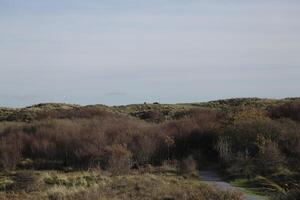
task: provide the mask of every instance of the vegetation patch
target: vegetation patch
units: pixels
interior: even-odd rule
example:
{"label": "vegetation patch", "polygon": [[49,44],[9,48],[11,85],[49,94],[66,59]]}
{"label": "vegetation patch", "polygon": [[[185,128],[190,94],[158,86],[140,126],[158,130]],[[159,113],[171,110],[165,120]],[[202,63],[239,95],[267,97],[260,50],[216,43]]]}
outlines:
{"label": "vegetation patch", "polygon": [[236,179],[229,182],[234,186],[242,188],[246,193],[264,196],[267,195],[269,196],[280,193],[285,193],[284,189],[279,186],[279,185],[268,179],[264,177],[259,176],[257,177],[249,180],[247,179]]}
{"label": "vegetation patch", "polygon": [[[190,198],[189,194],[200,195],[199,199],[205,199],[206,193],[200,190],[195,193],[190,191],[189,185],[193,190],[198,168],[206,168],[208,163],[212,163],[227,176],[236,180],[234,184],[239,184],[256,193],[263,193],[287,196],[297,190],[300,183],[300,126],[299,122],[300,102],[298,98],[278,100],[250,98],[213,101],[205,103],[179,104],[141,104],[111,107],[100,105],[83,106],[63,104],[40,104],[20,109],[0,109],[0,167],[2,171],[7,171],[11,175],[1,178],[0,184],[4,195],[17,191],[38,192],[42,191],[53,199],[60,198],[61,193],[69,193],[64,198],[77,194],[85,195],[102,194],[118,198],[123,195],[126,200],[131,198],[128,194],[142,198],[140,190],[146,194],[149,188],[161,197],[165,195],[169,197],[184,198],[183,194]],[[167,185],[178,185],[185,189],[177,194]],[[103,174],[97,173],[93,175],[90,170],[103,172]],[[143,176],[131,173],[136,172],[144,172]],[[135,181],[141,183],[141,188],[135,185]],[[185,179],[190,181],[185,187]],[[157,188],[155,182],[159,183]],[[85,192],[87,190],[95,192]]]}

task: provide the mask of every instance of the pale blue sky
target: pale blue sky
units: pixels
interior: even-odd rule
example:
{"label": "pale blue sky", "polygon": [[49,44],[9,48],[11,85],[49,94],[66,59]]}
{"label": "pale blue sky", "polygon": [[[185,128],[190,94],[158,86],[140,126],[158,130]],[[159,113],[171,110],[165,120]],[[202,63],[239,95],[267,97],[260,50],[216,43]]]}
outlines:
{"label": "pale blue sky", "polygon": [[0,106],[23,106],[43,102],[61,102],[85,104],[101,103],[111,105],[158,101],[166,103],[207,101],[220,98],[243,97],[263,97],[276,98],[300,96],[300,0],[253,0],[249,1],[233,0],[150,0],[146,1],[134,0],[0,0]]}

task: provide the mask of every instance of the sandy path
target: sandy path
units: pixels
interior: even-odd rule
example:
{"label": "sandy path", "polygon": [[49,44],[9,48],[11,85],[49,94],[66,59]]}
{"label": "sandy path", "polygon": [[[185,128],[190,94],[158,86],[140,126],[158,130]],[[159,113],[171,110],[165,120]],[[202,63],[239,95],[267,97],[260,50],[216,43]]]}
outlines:
{"label": "sandy path", "polygon": [[207,184],[210,185],[215,186],[223,190],[236,190],[241,192],[244,194],[244,198],[247,200],[267,200],[267,198],[265,197],[245,193],[241,188],[235,187],[224,181],[213,171],[207,170],[203,171],[200,171],[200,176],[202,181]]}

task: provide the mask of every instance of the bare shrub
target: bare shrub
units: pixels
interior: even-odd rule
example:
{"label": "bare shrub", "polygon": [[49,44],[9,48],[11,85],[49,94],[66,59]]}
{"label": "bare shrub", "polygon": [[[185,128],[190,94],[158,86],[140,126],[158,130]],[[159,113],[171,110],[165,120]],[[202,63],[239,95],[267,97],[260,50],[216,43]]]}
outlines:
{"label": "bare shrub", "polygon": [[278,144],[270,140],[265,140],[261,145],[260,147],[258,156],[256,160],[258,163],[258,168],[263,174],[267,173],[268,174],[274,172],[283,164],[285,159],[278,146]]}
{"label": "bare shrub", "polygon": [[142,124],[143,125],[136,129],[134,133],[131,137],[131,139],[127,146],[130,151],[133,152],[133,158],[134,162],[140,165],[151,163],[154,155],[160,144],[162,132],[159,126],[146,126]]}
{"label": "bare shrub", "polygon": [[292,102],[290,103],[286,103],[282,105],[278,106],[275,107],[275,106],[269,109],[270,116],[273,118],[289,118],[296,121],[300,121],[300,102]]}
{"label": "bare shrub", "polygon": [[233,157],[232,149],[231,145],[230,140],[228,137],[221,136],[218,140],[215,147],[217,150],[219,154],[220,159],[224,162],[227,163],[231,161],[232,161]]}
{"label": "bare shrub", "polygon": [[22,145],[22,141],[20,139],[22,136],[18,134],[12,134],[8,136],[1,138],[0,145],[0,166],[2,169],[13,170],[15,169],[17,165],[21,158]]}
{"label": "bare shrub", "polygon": [[257,173],[255,170],[255,166],[254,159],[250,156],[249,155],[247,151],[245,152],[239,152],[237,153],[235,158],[228,169],[227,170],[228,173],[234,176],[240,176],[245,177],[249,179],[255,176]]}
{"label": "bare shrub", "polygon": [[115,175],[119,175],[128,173],[130,169],[132,164],[132,159],[131,161],[132,156],[131,152],[127,150],[126,146],[117,144],[118,145],[113,145],[107,148],[105,157],[106,155],[107,162],[105,168],[113,174]]}
{"label": "bare shrub", "polygon": [[197,169],[197,164],[193,157],[191,156],[188,157],[188,158],[181,160],[178,164],[178,170],[179,174],[184,175],[190,176],[192,175],[196,175],[198,174]]}

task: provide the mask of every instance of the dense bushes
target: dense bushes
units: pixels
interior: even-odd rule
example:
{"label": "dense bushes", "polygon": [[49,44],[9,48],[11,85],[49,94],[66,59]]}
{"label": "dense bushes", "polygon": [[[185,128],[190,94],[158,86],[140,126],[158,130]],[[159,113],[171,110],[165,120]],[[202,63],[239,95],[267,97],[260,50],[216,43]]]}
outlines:
{"label": "dense bushes", "polygon": [[147,132],[148,125],[137,120],[128,118],[121,116],[109,116],[101,119],[97,118],[88,120],[84,119],[65,120],[49,120],[37,122],[20,127],[16,129],[6,128],[1,134],[2,139],[0,149],[1,156],[10,158],[10,165],[16,165],[15,158],[13,161],[10,155],[12,154],[19,159],[17,155],[21,154],[22,158],[28,158],[36,160],[43,160],[50,163],[60,163],[61,166],[67,166],[86,167],[99,161],[104,164],[107,157],[112,151],[107,150],[115,145],[123,145],[127,146],[129,152],[136,152],[133,157],[135,159],[143,160],[148,162],[156,148],[155,140],[145,146],[147,149],[142,148],[138,152],[139,146],[147,143],[148,138],[153,138],[153,132]]}
{"label": "dense bushes", "polygon": [[273,118],[283,118],[283,117],[292,119],[293,120],[300,121],[300,102],[298,101],[299,102],[295,101],[297,102],[286,103],[282,105],[274,107],[272,107],[268,110],[270,110],[270,116]]}
{"label": "dense bushes", "polygon": [[[284,105],[267,110],[258,108],[243,107],[225,111],[202,109],[193,109],[185,113],[177,119],[159,123],[150,123],[122,114],[116,113],[93,107],[75,108],[62,112],[57,109],[41,113],[38,120],[27,123],[0,123],[0,156],[1,160],[0,167],[8,170],[24,166],[24,159],[30,160],[30,166],[35,169],[83,168],[96,167],[118,174],[127,173],[131,167],[138,168],[143,165],[151,164],[156,165],[162,164],[166,160],[179,160],[179,168],[183,173],[187,174],[196,169],[196,164],[201,165],[203,160],[220,163],[227,173],[234,176],[251,178],[261,174],[270,178],[285,176],[284,182],[290,185],[290,178],[283,173],[299,174],[300,159],[300,125],[297,117],[299,113],[297,103]],[[196,162],[186,159],[191,156],[195,157]],[[150,117],[155,120],[156,114]]]}
{"label": "dense bushes", "polygon": [[82,118],[86,118],[101,117],[105,117],[108,115],[113,115],[113,113],[107,111],[106,107],[101,105],[91,106],[84,106],[82,107],[77,105],[59,104],[40,104],[29,107],[20,109],[10,109],[3,113],[0,109],[0,121],[14,121],[31,122],[36,120],[55,119],[61,119]]}
{"label": "dense bushes", "polygon": [[[98,166],[104,168],[108,165],[108,157],[119,151],[119,157],[124,157],[124,161],[130,159],[131,164],[140,165],[149,163],[156,164],[168,159],[181,159],[192,155],[196,158],[201,158],[214,160],[221,159],[226,165],[233,162],[244,163],[240,160],[254,160],[250,164],[265,166],[258,172],[265,173],[271,171],[267,166],[277,166],[287,164],[293,167],[300,155],[300,124],[289,120],[272,120],[266,117],[262,117],[255,119],[251,116],[248,120],[244,111],[242,118],[238,117],[228,124],[226,116],[214,111],[199,109],[201,110],[192,110],[180,119],[166,122],[162,124],[151,124],[124,115],[103,111],[96,117],[92,118],[88,113],[72,119],[53,119],[37,121],[31,123],[14,125],[13,123],[3,126],[0,133],[1,141],[0,146],[1,168],[13,169],[21,159],[29,158],[38,162],[45,162],[50,166],[64,166],[83,167]],[[89,118],[80,118],[84,116]]]}
{"label": "dense bushes", "polygon": [[132,165],[132,156],[131,152],[127,150],[126,146],[120,145],[113,145],[109,147],[108,147],[105,154],[106,154],[106,156],[105,161],[106,161],[105,165],[105,169],[106,169],[116,175],[124,174],[128,173]]}
{"label": "dense bushes", "polygon": [[[231,166],[231,168],[235,166],[240,169],[251,169],[257,174],[267,174],[269,175],[276,172],[279,168],[287,165],[291,167],[295,170],[299,170],[288,163],[291,161],[294,163],[298,156],[298,146],[300,143],[299,124],[287,121],[275,121],[268,119],[257,119],[259,120],[235,121],[234,124],[229,126],[220,134],[218,142],[216,144],[216,149],[218,150],[220,159],[226,164]],[[287,126],[286,124],[291,124]]]}
{"label": "dense bushes", "polygon": [[100,116],[93,118],[53,119],[37,121],[17,126],[13,124],[6,126],[0,133],[1,140],[0,149],[0,154],[2,158],[2,168],[14,168],[21,159],[30,159],[34,160],[35,166],[39,168],[66,167],[66,166],[79,167],[94,167],[98,166],[104,168],[115,168],[111,165],[120,165],[121,160],[139,165],[150,163],[160,163],[166,159],[186,157],[195,151],[201,149],[205,152],[209,152],[209,149],[213,142],[214,134],[218,126],[218,117],[216,113],[210,111],[196,110],[190,113],[185,118],[160,125],[151,124],[126,116],[109,112],[103,111]]}
{"label": "dense bushes", "polygon": [[[171,147],[171,158],[183,158],[195,153],[204,155],[207,159],[211,158],[216,157],[216,152],[212,147],[215,142],[217,138],[217,133],[221,125],[220,119],[221,115],[219,113],[207,110],[193,110],[184,117],[184,118],[166,123],[162,125],[165,134],[166,134],[175,141],[174,142]],[[196,157],[199,155],[193,155]]]}
{"label": "dense bushes", "polygon": [[15,169],[16,166],[20,160],[22,155],[21,156],[22,145],[23,147],[22,139],[23,135],[16,133],[15,134],[7,135],[6,137],[4,136],[1,137],[0,146],[0,167],[4,169],[12,170]]}
{"label": "dense bushes", "polygon": [[265,175],[271,174],[278,171],[280,167],[284,164],[285,159],[278,146],[278,144],[270,140],[267,140],[263,142],[263,143],[259,148],[259,150],[256,160],[258,168],[258,172]]}

